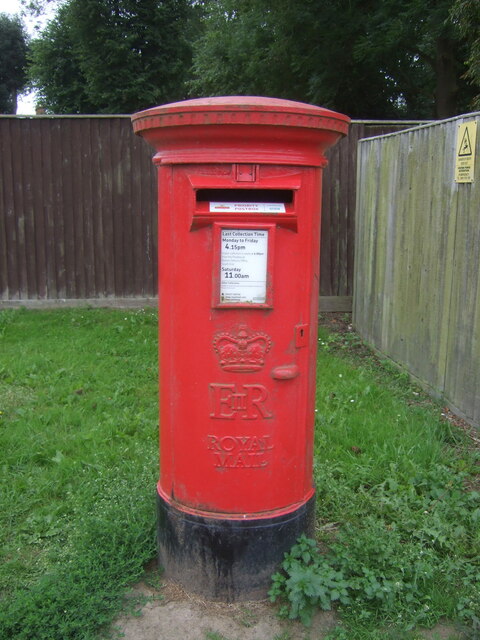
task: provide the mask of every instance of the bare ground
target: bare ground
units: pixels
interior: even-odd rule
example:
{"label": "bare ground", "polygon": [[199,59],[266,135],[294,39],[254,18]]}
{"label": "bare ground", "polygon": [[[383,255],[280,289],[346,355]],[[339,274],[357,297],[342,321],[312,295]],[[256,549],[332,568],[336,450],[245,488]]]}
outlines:
{"label": "bare ground", "polygon": [[[164,580],[160,586],[154,586],[142,582],[134,588],[133,595],[148,600],[135,614],[125,614],[118,618],[114,626],[117,633],[125,640],[322,640],[334,629],[338,622],[338,618],[334,612],[319,612],[314,616],[311,627],[307,628],[297,621],[282,620],[277,616],[278,608],[268,601],[228,604],[206,601],[187,592],[174,583]],[[449,624],[440,624],[431,630],[419,630],[415,636],[415,640],[461,640],[462,636]]]}
{"label": "bare ground", "polygon": [[143,583],[136,586],[135,591],[149,598],[148,602],[144,605],[139,616],[122,616],[115,625],[126,640],[300,640],[321,639],[336,626],[337,620],[334,612],[319,612],[315,617],[311,628],[307,629],[300,623],[295,621],[281,620],[277,615],[277,608],[267,600],[263,601],[232,604],[206,601],[199,597],[188,593],[176,584],[165,580],[159,589]]}

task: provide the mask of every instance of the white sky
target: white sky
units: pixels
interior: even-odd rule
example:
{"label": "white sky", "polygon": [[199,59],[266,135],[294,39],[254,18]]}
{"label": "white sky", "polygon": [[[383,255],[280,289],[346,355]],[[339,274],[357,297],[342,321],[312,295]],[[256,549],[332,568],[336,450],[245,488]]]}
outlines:
{"label": "white sky", "polygon": [[[23,20],[29,34],[32,36],[45,25],[49,18],[53,17],[55,5],[54,5],[48,17],[32,18],[28,15],[22,15],[22,6],[20,0],[0,0],[0,12],[10,14],[20,14]],[[17,115],[28,115],[35,114],[35,93],[29,93],[18,96]]]}

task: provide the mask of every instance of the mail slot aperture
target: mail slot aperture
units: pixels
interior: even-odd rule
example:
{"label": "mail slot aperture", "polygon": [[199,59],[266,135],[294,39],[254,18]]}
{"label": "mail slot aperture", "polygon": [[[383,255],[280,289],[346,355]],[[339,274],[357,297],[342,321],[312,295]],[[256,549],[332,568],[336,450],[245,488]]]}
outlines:
{"label": "mail slot aperture", "polygon": [[196,192],[196,204],[206,202],[221,202],[230,203],[234,202],[253,203],[276,203],[291,207],[294,199],[294,191],[290,189],[234,189],[236,188],[229,189],[221,188],[215,189],[210,188],[206,189],[198,189]]}

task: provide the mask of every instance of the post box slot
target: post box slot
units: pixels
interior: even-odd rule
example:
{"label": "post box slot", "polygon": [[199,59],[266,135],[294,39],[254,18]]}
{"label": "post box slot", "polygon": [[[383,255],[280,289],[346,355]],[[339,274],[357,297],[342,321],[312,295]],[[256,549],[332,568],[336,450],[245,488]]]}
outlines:
{"label": "post box slot", "polygon": [[244,188],[208,188],[195,189],[195,204],[191,228],[193,230],[212,223],[220,219],[229,222],[240,220],[244,222],[273,222],[297,232],[297,216],[294,210],[295,200],[295,189],[262,188],[258,189]]}
{"label": "post box slot", "polygon": [[207,188],[209,189],[197,189],[196,196],[197,203],[206,202],[223,202],[268,203],[282,203],[286,205],[292,205],[294,198],[294,191],[291,189],[227,189],[223,188],[215,189]]}

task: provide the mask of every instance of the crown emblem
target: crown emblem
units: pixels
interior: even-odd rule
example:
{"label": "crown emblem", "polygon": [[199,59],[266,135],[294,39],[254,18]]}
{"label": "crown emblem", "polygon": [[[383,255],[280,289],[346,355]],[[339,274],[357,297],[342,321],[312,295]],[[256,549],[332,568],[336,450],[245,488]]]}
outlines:
{"label": "crown emblem", "polygon": [[271,339],[267,334],[259,332],[249,333],[248,328],[241,325],[236,333],[223,332],[215,335],[213,342],[214,349],[218,356],[220,365],[225,370],[235,372],[252,372],[259,371],[264,365],[264,359],[270,348],[272,343]]}

